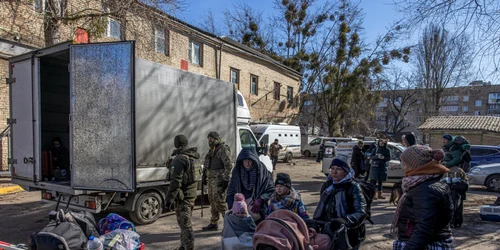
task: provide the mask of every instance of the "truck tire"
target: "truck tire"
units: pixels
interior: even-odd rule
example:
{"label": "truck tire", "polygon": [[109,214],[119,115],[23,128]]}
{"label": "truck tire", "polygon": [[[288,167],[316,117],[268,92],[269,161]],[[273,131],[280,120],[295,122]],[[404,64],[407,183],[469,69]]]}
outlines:
{"label": "truck tire", "polygon": [[286,163],[288,163],[292,161],[293,160],[293,156],[292,153],[288,152],[285,156],[284,161]]}
{"label": "truck tire", "polygon": [[148,192],[140,195],[136,202],[134,211],[129,211],[129,215],[134,223],[141,225],[150,224],[156,221],[161,215],[163,206],[163,202],[159,194],[155,192]]}
{"label": "truck tire", "polygon": [[311,152],[309,150],[305,150],[303,153],[303,155],[307,158],[311,157]]}

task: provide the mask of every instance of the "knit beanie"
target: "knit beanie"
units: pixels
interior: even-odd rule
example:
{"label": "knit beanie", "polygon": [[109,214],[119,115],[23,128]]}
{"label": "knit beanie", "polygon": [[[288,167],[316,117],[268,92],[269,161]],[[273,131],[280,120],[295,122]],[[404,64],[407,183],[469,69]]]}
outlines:
{"label": "knit beanie", "polygon": [[174,140],[174,144],[175,148],[179,148],[183,146],[187,146],[188,144],[188,140],[184,135],[180,134],[180,135],[175,136]]}
{"label": "knit beanie", "polygon": [[293,187],[291,185],[291,180],[290,176],[286,173],[278,173],[276,178],[275,185],[275,186],[279,184],[287,187],[289,188]]}
{"label": "knit beanie", "polygon": [[213,131],[211,133],[210,131],[207,137],[211,137],[215,139],[219,139],[220,137],[220,136],[217,132]]}
{"label": "knit beanie", "polygon": [[444,134],[442,138],[447,139],[445,140],[452,141],[453,139],[453,137],[451,135],[447,134],[445,134],[445,136]]}
{"label": "knit beanie", "polygon": [[246,213],[248,214],[247,206],[244,195],[241,193],[236,193],[234,196],[234,200],[232,208],[233,212]]}
{"label": "knit beanie", "polygon": [[401,155],[400,159],[403,164],[405,173],[420,167],[434,160],[438,162],[444,158],[444,154],[443,150],[439,149],[433,149],[428,146],[424,145],[413,145],[405,150]]}
{"label": "knit beanie", "polygon": [[338,156],[332,160],[331,165],[330,163],[330,167],[331,169],[333,165],[334,166],[341,167],[345,172],[349,173],[351,169],[347,159],[344,155],[340,155]]}

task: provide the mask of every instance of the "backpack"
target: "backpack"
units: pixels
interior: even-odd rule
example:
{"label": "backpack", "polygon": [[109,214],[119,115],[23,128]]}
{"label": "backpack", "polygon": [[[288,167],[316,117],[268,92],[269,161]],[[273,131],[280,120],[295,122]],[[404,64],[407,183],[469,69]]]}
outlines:
{"label": "backpack", "polygon": [[471,158],[470,145],[469,147],[465,144],[470,144],[466,139],[465,137],[461,136],[456,136],[453,141],[455,145],[459,146],[462,151],[462,156],[461,158],[462,164],[460,167],[466,172],[470,169],[471,165]]}
{"label": "backpack", "polygon": [[[182,183],[183,185],[187,185],[200,181],[202,178],[202,166],[201,161],[198,160],[200,159],[193,159],[193,158],[183,154],[180,154],[176,157],[184,157],[188,159],[186,159],[189,163],[188,168],[185,170],[183,179]],[[167,164],[167,181],[171,181],[172,170],[172,166],[171,161]]]}
{"label": "backpack", "polygon": [[120,229],[129,230],[136,232],[136,229],[133,223],[129,221],[121,216],[115,213],[111,213],[106,216],[106,217],[99,220],[97,228],[100,235],[103,235],[107,233],[116,229]]}
{"label": "backpack", "polygon": [[30,239],[30,249],[47,250],[86,250],[87,238],[84,232],[77,222],[74,221],[69,213],[66,215],[62,209],[57,212],[55,219],[50,221],[40,232],[31,234]]}
{"label": "backpack", "polygon": [[74,220],[81,228],[85,234],[88,239],[91,236],[98,237],[100,236],[99,231],[98,233],[96,222],[94,217],[93,214],[87,211],[83,211],[77,212],[71,211],[69,213]]}
{"label": "backpack", "polygon": [[[368,213],[367,222],[368,220],[371,224],[375,224],[374,223],[371,219],[371,205],[375,196],[376,192],[376,186],[373,184],[367,181],[361,180],[352,180],[356,183],[358,183],[361,188],[362,192],[367,204],[367,215]],[[348,189],[348,193],[345,195],[348,197],[352,197],[352,186]]]}

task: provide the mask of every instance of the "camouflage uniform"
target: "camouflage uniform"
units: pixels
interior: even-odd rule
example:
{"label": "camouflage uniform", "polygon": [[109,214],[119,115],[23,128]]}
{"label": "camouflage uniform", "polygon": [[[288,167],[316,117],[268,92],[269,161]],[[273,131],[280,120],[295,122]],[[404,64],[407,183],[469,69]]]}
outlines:
{"label": "camouflage uniform", "polygon": [[185,250],[194,250],[194,235],[192,227],[191,218],[192,217],[193,205],[186,202],[182,202],[177,205],[175,212],[177,219],[178,224],[181,230],[181,234],[180,239],[181,239],[181,243]]}
{"label": "camouflage uniform", "polygon": [[187,250],[194,250],[194,235],[191,222],[192,211],[197,194],[197,182],[191,183],[186,183],[186,169],[189,169],[189,158],[199,159],[199,155],[196,148],[182,148],[175,151],[174,152],[177,156],[173,159],[171,163],[173,171],[169,188],[167,192],[166,199],[167,204],[174,204],[178,224],[181,231],[181,245]]}
{"label": "camouflage uniform", "polygon": [[208,196],[211,208],[211,217],[210,224],[215,224],[216,226],[220,217],[219,214],[223,217],[227,210],[226,199],[226,189],[222,189],[221,184],[224,181],[229,181],[232,167],[229,148],[225,144],[224,142],[218,139],[206,155],[204,166],[206,167],[206,171],[208,190]]}

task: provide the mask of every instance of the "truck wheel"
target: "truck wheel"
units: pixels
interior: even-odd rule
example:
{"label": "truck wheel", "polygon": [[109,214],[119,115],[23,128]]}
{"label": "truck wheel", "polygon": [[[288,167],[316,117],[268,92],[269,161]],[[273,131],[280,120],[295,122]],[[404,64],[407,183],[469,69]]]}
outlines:
{"label": "truck wheel", "polygon": [[485,185],[489,191],[493,191],[500,192],[500,175],[492,175],[487,178],[485,182]]}
{"label": "truck wheel", "polygon": [[163,203],[161,198],[159,194],[155,192],[149,192],[141,194],[136,203],[134,212],[130,210],[129,215],[134,223],[141,225],[150,224],[154,222],[158,219],[162,212]]}
{"label": "truck wheel", "polygon": [[305,152],[303,153],[305,157],[309,158],[310,156],[311,158],[311,152],[309,150],[305,150],[307,151],[303,151]]}
{"label": "truck wheel", "polygon": [[285,163],[288,163],[292,161],[293,157],[292,152],[291,154],[290,152],[286,154],[284,160]]}

